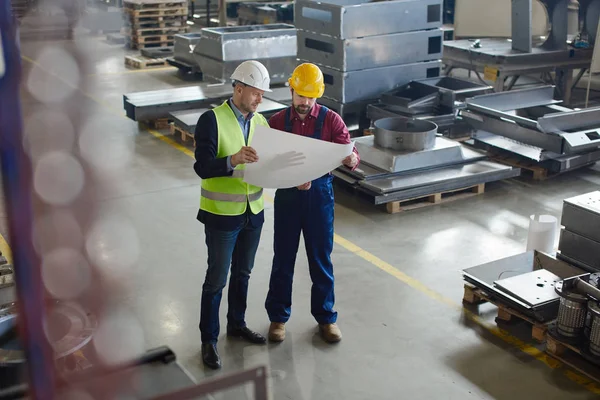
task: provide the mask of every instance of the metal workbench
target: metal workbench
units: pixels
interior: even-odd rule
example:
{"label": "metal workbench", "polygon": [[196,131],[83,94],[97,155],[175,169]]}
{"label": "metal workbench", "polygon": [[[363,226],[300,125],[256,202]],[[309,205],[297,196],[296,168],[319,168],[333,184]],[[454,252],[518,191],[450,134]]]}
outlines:
{"label": "metal workbench", "polygon": [[[535,46],[530,53],[524,53],[512,49],[510,41],[502,39],[481,39],[479,48],[473,47],[474,41],[468,40],[444,41],[443,62],[445,66],[445,75],[450,75],[453,69],[464,69],[485,75],[494,81],[493,85],[496,92],[511,90],[520,76],[535,74],[549,74],[556,71],[556,85],[565,104],[569,104],[572,90],[577,84],[585,71],[590,67],[593,49],[570,48],[562,50],[546,50]],[[573,76],[573,70],[580,70],[577,76]]]}

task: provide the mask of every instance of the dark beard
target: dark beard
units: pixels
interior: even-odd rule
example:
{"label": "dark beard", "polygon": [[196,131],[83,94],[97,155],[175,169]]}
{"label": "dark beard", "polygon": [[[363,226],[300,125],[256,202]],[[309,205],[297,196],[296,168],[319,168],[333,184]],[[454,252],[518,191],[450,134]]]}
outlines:
{"label": "dark beard", "polygon": [[295,109],[298,114],[300,114],[304,115],[309,113],[311,108],[307,106],[296,106]]}

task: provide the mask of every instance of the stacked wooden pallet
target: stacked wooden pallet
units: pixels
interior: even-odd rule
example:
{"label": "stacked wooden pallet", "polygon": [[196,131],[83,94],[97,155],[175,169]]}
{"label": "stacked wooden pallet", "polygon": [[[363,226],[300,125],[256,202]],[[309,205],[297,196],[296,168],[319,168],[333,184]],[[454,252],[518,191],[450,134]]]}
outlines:
{"label": "stacked wooden pallet", "polygon": [[174,42],[174,35],[187,32],[187,23],[188,5],[187,0],[125,0],[123,4],[123,8],[126,24],[122,32],[126,39],[126,45],[131,48],[138,49],[173,46]]}

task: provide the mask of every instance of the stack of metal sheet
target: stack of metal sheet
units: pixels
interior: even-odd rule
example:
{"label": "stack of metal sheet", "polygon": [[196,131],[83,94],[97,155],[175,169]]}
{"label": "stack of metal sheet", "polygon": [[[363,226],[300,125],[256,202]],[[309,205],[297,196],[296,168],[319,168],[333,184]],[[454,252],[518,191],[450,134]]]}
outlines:
{"label": "stack of metal sheet", "polygon": [[492,300],[506,305],[526,315],[541,321],[551,321],[557,317],[560,303],[560,297],[555,290],[556,284],[561,280],[584,275],[585,271],[541,252],[535,251],[526,252],[463,270],[463,276],[466,281],[483,290]]}
{"label": "stack of metal sheet", "polygon": [[600,160],[600,107],[581,110],[574,110],[559,105],[560,101],[554,99],[554,86],[543,86],[527,89],[477,96],[466,100],[466,108],[460,111],[460,117],[466,120],[476,131],[473,135],[475,144],[482,148],[500,150],[511,153],[520,158],[534,161],[551,172],[559,173],[589,165]]}
{"label": "stack of metal sheet", "polygon": [[436,77],[440,75],[443,34],[440,28],[442,24],[442,0],[399,0],[372,2],[361,0],[329,0],[325,1],[297,0],[295,7],[295,24],[298,31],[298,62],[313,62],[321,67],[325,77],[325,93],[321,102],[343,115],[363,112],[368,103],[374,101],[384,92],[417,79]]}
{"label": "stack of metal sheet", "polygon": [[[230,84],[221,83],[217,84],[201,83],[201,84],[187,87],[139,92],[124,94],[124,107],[127,117],[135,121],[149,121],[162,118],[172,118],[171,113],[184,110],[195,110],[203,108],[209,108],[232,96],[232,88]],[[272,88],[272,92],[266,92],[261,107],[268,109],[280,106],[275,104],[291,105],[291,94],[288,87]]]}
{"label": "stack of metal sheet", "polygon": [[[343,166],[334,171],[334,176],[342,183],[348,184],[361,193],[367,195],[375,205],[427,196],[437,193],[462,189],[484,183],[511,178],[519,175],[520,170],[506,165],[487,161],[485,155],[470,149],[455,141],[435,135],[435,123],[425,123],[434,127],[433,132],[425,125],[421,132],[414,130],[426,121],[417,122],[400,118],[379,119],[375,124],[376,128],[375,136],[357,137],[354,142],[361,157],[361,162],[358,168],[352,171]],[[433,133],[433,141],[426,139]],[[421,144],[420,148],[413,148],[415,144]],[[380,134],[385,136],[378,141]]]}
{"label": "stack of metal sheet", "polygon": [[[169,113],[169,117],[178,128],[190,133],[194,133],[198,120],[202,114],[220,104],[216,102],[205,108],[194,109],[188,110],[176,111]],[[279,111],[287,107],[287,105],[271,100],[264,98],[262,102],[259,106],[257,112],[261,113],[265,118],[269,118]]]}
{"label": "stack of metal sheet", "polygon": [[600,191],[595,191],[570,198],[564,200],[561,223],[562,227],[560,236],[558,257],[572,264],[591,272],[600,271],[600,228]]}
{"label": "stack of metal sheet", "polygon": [[444,76],[444,77],[433,78],[412,81],[405,85],[387,92],[381,96],[378,103],[368,104],[367,109],[367,116],[373,122],[382,118],[402,116],[408,118],[416,118],[431,121],[438,125],[438,132],[448,137],[463,137],[469,135],[472,129],[466,122],[456,120],[457,111],[463,108],[465,99],[479,94],[485,94],[492,91],[492,87],[457,78]]}
{"label": "stack of metal sheet", "polygon": [[246,60],[257,60],[264,64],[270,74],[271,84],[280,84],[286,82],[296,65],[297,46],[296,39],[296,30],[293,25],[285,24],[269,24],[267,25],[255,25],[213,28],[205,28],[201,30],[201,37],[194,49],[194,58],[205,76],[209,76],[224,81],[228,81],[235,68],[242,62]]}

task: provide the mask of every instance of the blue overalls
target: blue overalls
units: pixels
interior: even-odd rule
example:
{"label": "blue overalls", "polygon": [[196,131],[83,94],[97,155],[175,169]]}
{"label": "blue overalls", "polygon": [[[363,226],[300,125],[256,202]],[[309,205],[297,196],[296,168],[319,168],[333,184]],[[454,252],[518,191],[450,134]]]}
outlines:
{"label": "blue overalls", "polygon": [[[331,254],[333,247],[334,198],[332,183],[333,176],[329,173],[313,181],[309,190],[303,191],[296,188],[276,190],[274,205],[275,219],[274,224],[274,256],[268,293],[265,305],[271,322],[287,322],[291,313],[293,276],[296,256],[298,250],[301,230],[303,233],[312,283],[311,298],[311,313],[319,324],[336,323],[337,313],[333,309],[335,299],[333,267],[331,260]],[[315,124],[315,131],[312,137],[321,140],[321,132],[328,108],[322,106]],[[285,113],[285,130],[291,133],[290,108]]]}

